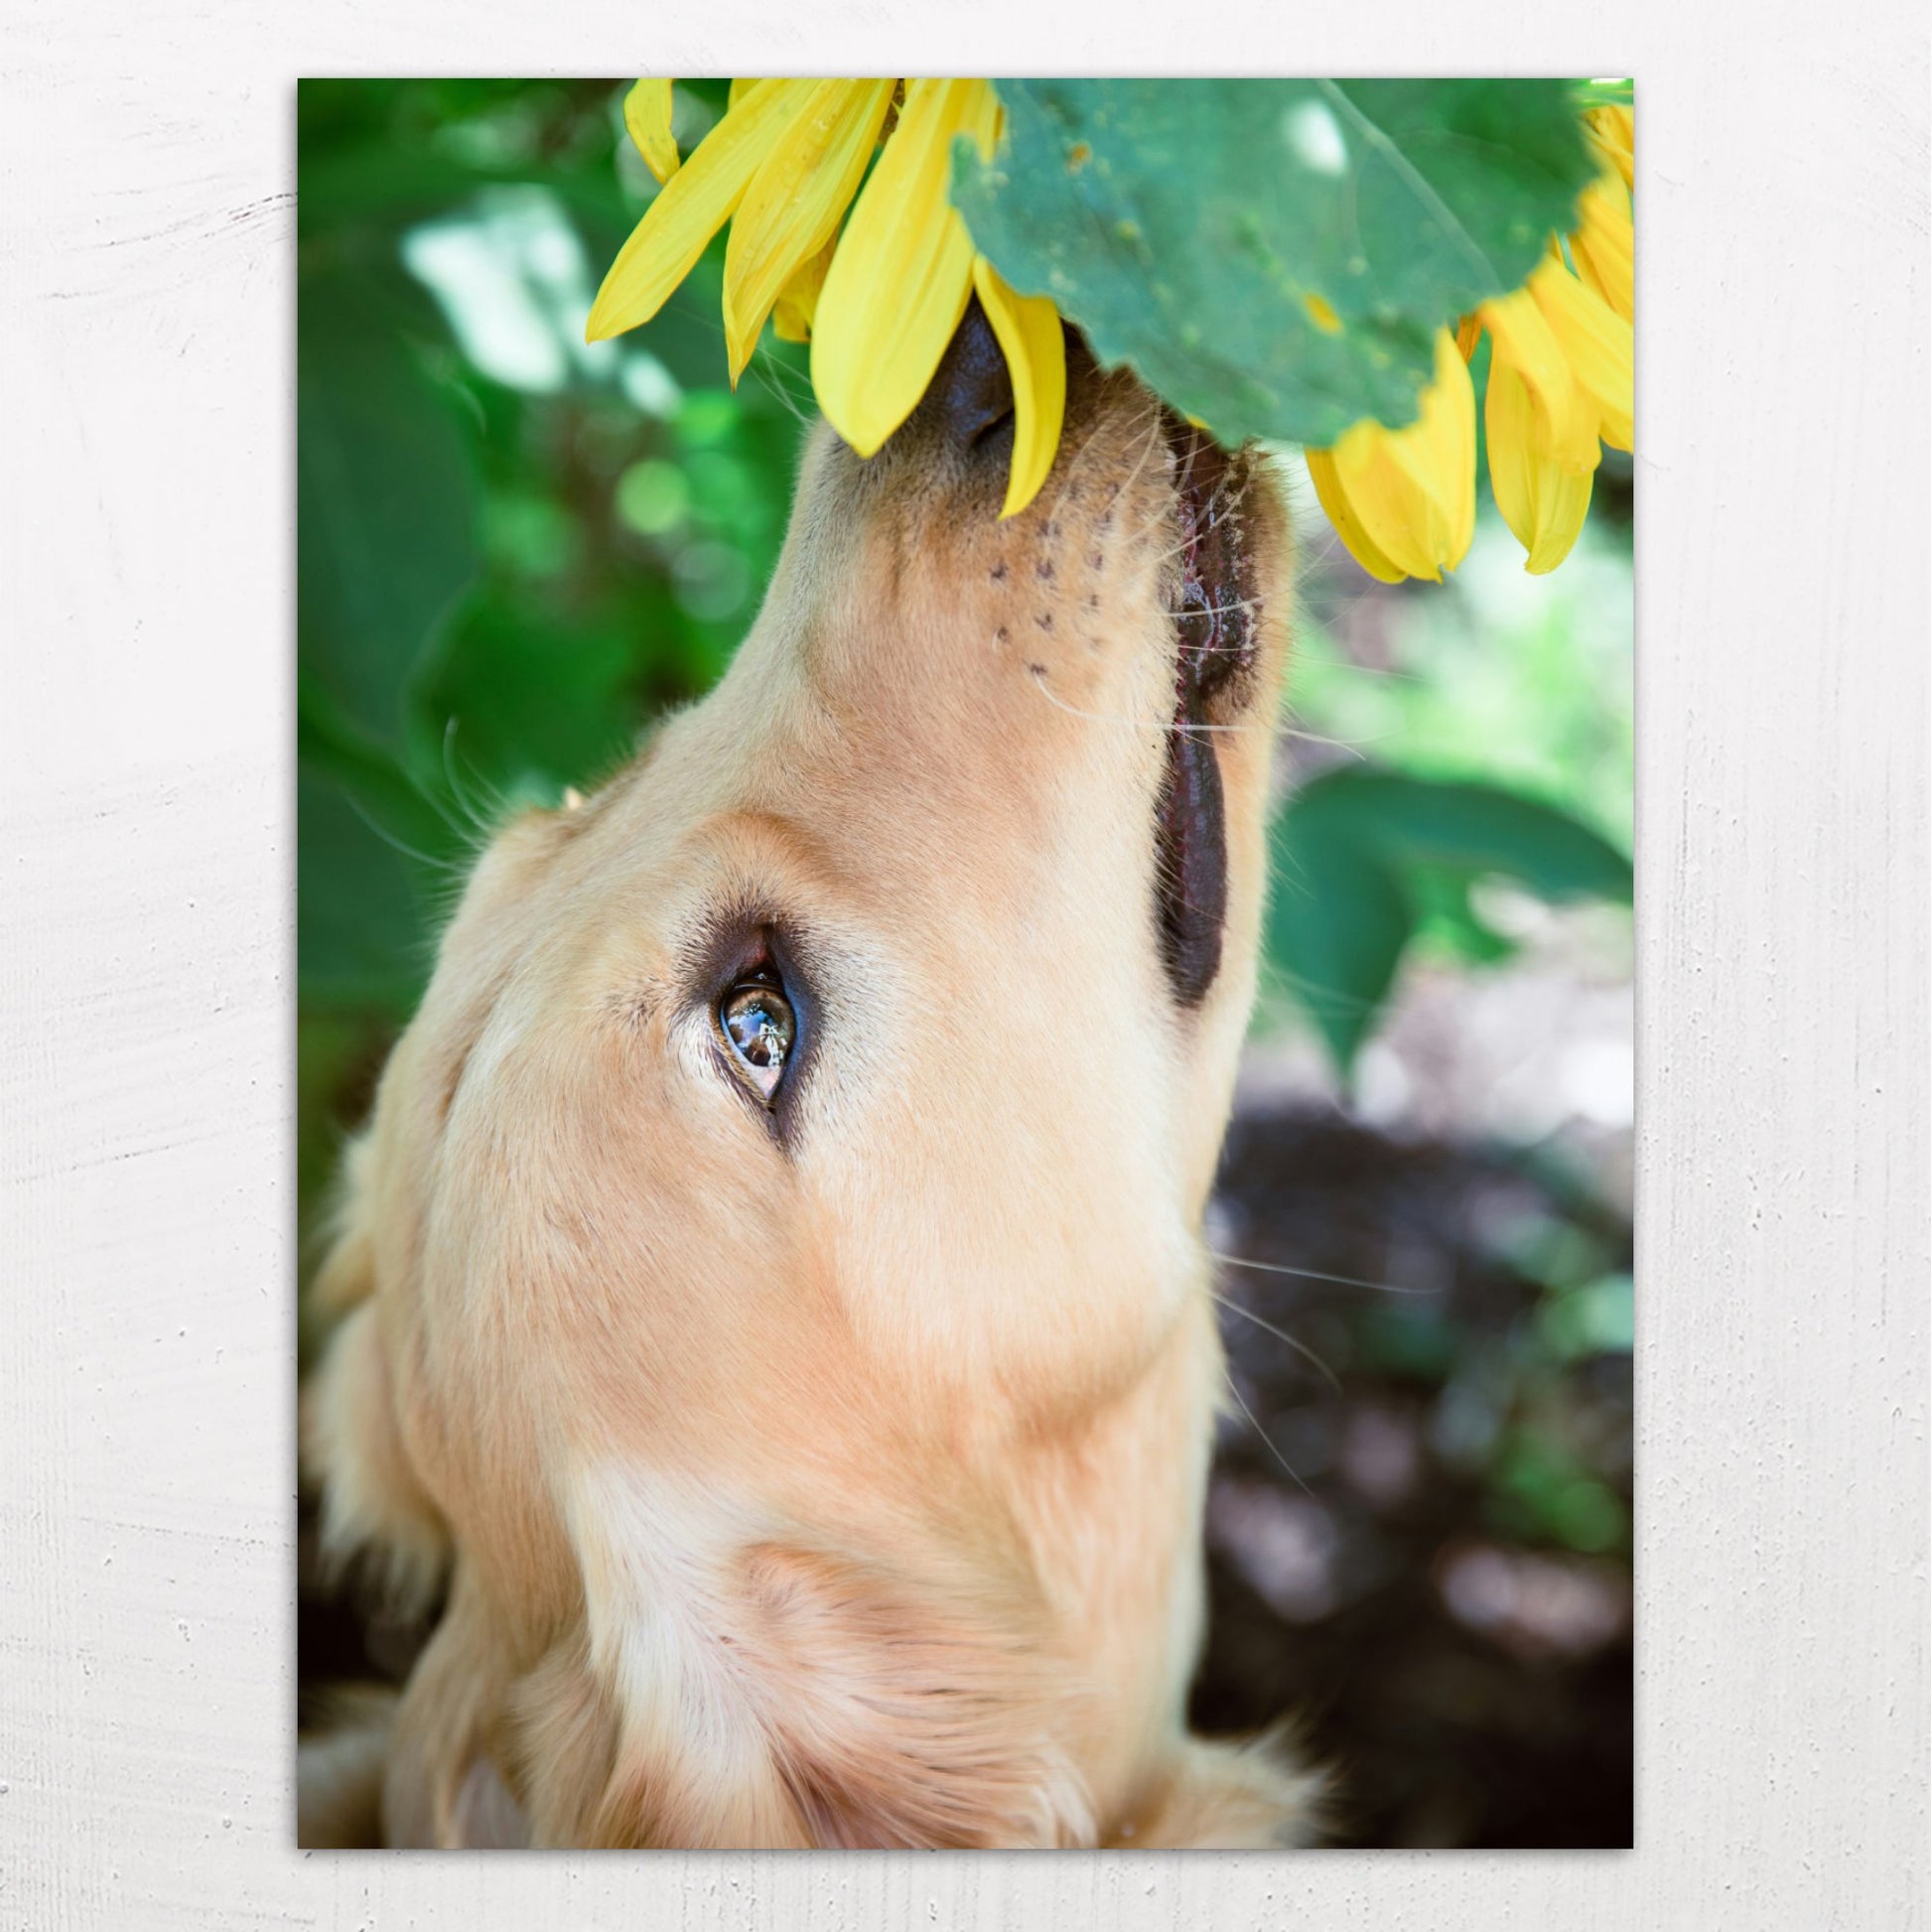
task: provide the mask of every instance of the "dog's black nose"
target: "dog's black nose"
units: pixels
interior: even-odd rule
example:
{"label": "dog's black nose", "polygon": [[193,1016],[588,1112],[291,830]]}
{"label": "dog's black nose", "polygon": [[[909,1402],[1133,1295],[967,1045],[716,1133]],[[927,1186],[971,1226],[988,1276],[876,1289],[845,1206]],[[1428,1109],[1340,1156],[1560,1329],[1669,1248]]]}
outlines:
{"label": "dog's black nose", "polygon": [[963,447],[971,447],[1003,424],[1014,412],[1014,390],[1004,354],[978,298],[975,294],[928,389],[927,406],[948,435]]}

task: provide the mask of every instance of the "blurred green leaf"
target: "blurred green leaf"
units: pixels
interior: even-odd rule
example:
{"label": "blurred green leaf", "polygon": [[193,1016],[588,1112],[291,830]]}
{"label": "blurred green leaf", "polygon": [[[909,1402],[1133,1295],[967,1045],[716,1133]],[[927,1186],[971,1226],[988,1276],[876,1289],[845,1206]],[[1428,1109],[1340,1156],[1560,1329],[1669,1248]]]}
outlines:
{"label": "blurred green leaf", "polygon": [[319,240],[337,250],[375,229],[393,236],[410,223],[457,208],[481,189],[505,184],[542,188],[562,201],[603,245],[615,246],[641,212],[621,180],[621,82],[432,79],[390,81],[324,78],[298,83],[298,137],[301,173],[297,231],[305,245]]}
{"label": "blurred green leaf", "polygon": [[1634,1344],[1634,1303],[1632,1278],[1627,1274],[1614,1274],[1545,1299],[1534,1317],[1537,1340],[1556,1361],[1569,1362],[1603,1353],[1629,1354]]}
{"label": "blurred green leaf", "polygon": [[1617,1548],[1628,1536],[1628,1515],[1621,1499],[1561,1443],[1519,1427],[1505,1440],[1492,1472],[1488,1512],[1498,1527],[1513,1535],[1544,1538],[1581,1553],[1597,1554]]}
{"label": "blurred green leaf", "polygon": [[1306,814],[1291,808],[1277,819],[1273,836],[1276,881],[1267,916],[1266,941],[1271,959],[1287,976],[1320,1033],[1338,1068],[1348,1068],[1375,1019],[1415,929],[1415,911],[1398,876],[1372,848],[1320,811]]}
{"label": "blurred green leaf", "polygon": [[1631,892],[1631,864],[1602,837],[1560,809],[1496,786],[1348,767],[1323,774],[1295,794],[1278,814],[1270,837],[1277,881],[1265,931],[1270,958],[1287,975],[1320,1033],[1339,1071],[1346,1072],[1371,1029],[1426,910],[1448,915],[1474,949],[1495,956],[1508,949],[1467,907],[1467,886],[1478,877],[1500,874],[1553,902],[1591,897],[1627,901]]}
{"label": "blurred green leaf", "polygon": [[297,939],[301,997],[306,1009],[373,1009],[400,1022],[414,1006],[426,978],[430,923],[428,896],[434,874],[415,865],[377,830],[337,783],[311,769],[298,768]]}
{"label": "blurred green leaf", "polygon": [[395,849],[432,866],[456,862],[462,855],[462,840],[444,807],[412,777],[394,753],[359,729],[332,703],[319,681],[306,668],[298,672],[298,757],[304,769],[313,776],[326,777],[339,787],[373,831]]}
{"label": "blurred green leaf", "polygon": [[[548,616],[534,607],[497,598],[475,601],[447,627],[411,685],[411,757],[417,767],[441,772],[460,809],[479,817],[472,793],[554,795],[565,784],[592,787],[631,751],[639,724],[639,648],[648,648],[654,626],[632,607],[627,630],[613,623]],[[659,598],[660,624],[676,628],[668,598]]]}
{"label": "blurred green leaf", "polygon": [[1022,292],[1050,294],[1108,364],[1131,363],[1166,400],[1232,443],[1253,437],[1327,445],[1364,414],[1395,425],[1411,421],[1432,370],[1434,333],[1486,297],[1520,286],[1553,231],[1568,227],[1591,169],[1569,86],[1557,80],[999,80],[1008,131],[991,164],[959,142],[952,191],[978,245]]}
{"label": "blurred green leaf", "polygon": [[1456,1363],[1458,1338],[1456,1326],[1439,1308],[1397,1307],[1372,1307],[1363,1311],[1355,1327],[1361,1365],[1375,1372],[1436,1384],[1446,1381]]}
{"label": "blurred green leaf", "polygon": [[298,621],[301,662],[333,700],[368,732],[390,738],[398,731],[403,680],[434,626],[473,578],[478,564],[479,489],[475,461],[460,414],[438,391],[401,331],[413,312],[399,277],[333,275],[305,278],[301,299],[298,361]]}
{"label": "blurred green leaf", "polygon": [[1424,943],[1433,943],[1450,950],[1459,958],[1480,965],[1494,965],[1516,954],[1517,942],[1493,930],[1474,909],[1469,893],[1479,875],[1445,866],[1427,866],[1413,870],[1407,884],[1417,911],[1418,938]]}
{"label": "blurred green leaf", "polygon": [[1318,567],[1309,580],[1288,678],[1298,725],[1340,744],[1374,749],[1386,764],[1431,778],[1475,779],[1560,806],[1627,851],[1631,810],[1631,560],[1627,540],[1598,526],[1593,515],[1563,570],[1540,578],[1524,573],[1522,548],[1496,518],[1480,514],[1472,552],[1445,585],[1357,597],[1359,578],[1344,558],[1331,588]]}
{"label": "blurred green leaf", "polygon": [[1604,1243],[1592,1229],[1568,1215],[1538,1211],[1509,1216],[1493,1228],[1486,1246],[1524,1280],[1559,1294],[1602,1277],[1608,1261]]}
{"label": "blurred green leaf", "polygon": [[1357,766],[1329,772],[1303,789],[1294,803],[1299,814],[1318,814],[1399,866],[1442,865],[1468,876],[1502,874],[1552,902],[1587,897],[1628,899],[1632,886],[1631,863],[1602,837],[1564,810],[1502,787],[1478,782],[1435,779]]}

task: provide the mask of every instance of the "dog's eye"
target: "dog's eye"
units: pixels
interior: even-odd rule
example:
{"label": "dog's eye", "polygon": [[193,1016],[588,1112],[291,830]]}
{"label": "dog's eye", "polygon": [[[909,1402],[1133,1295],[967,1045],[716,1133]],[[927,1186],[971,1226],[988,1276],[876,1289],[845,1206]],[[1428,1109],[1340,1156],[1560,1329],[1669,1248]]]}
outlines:
{"label": "dog's eye", "polygon": [[749,980],[735,985],[721,1000],[717,1014],[736,1069],[764,1101],[770,1102],[781,1080],[795,1042],[797,1025],[791,1005],[780,987],[765,980]]}

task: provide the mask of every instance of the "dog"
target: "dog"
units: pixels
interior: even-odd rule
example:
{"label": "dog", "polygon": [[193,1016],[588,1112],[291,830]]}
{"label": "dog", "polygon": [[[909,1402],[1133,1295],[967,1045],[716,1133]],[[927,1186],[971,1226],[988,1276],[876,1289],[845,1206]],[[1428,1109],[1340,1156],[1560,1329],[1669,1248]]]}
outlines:
{"label": "dog", "polygon": [[1287,522],[1258,456],[1229,456],[1068,336],[1067,421],[1052,476],[1028,511],[999,521],[1015,400],[996,341],[975,303],[918,409],[872,461],[814,431],[770,592],[725,678],[595,794],[503,825],[469,878],[420,1011],[389,1058],[316,1293],[341,1318],[303,1407],[327,1549],[373,1558],[402,1594],[443,1591],[441,1619],[394,1706],[305,1756],[303,1842],[574,1847],[1268,1847],[1314,1833],[1321,1783],[1272,1738],[1237,1745],[1188,1735],[1183,1702],[1203,1631],[1202,1502],[1223,1372],[1201,1226],[1254,989],[1273,704],[1286,643]]}

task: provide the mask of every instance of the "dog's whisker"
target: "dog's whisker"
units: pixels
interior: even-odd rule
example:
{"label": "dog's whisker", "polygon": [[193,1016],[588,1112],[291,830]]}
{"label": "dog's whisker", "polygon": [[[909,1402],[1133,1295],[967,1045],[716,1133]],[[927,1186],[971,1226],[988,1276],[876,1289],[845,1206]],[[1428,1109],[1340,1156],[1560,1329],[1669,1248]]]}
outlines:
{"label": "dog's whisker", "polygon": [[[1315,1016],[1353,1017],[1370,1013],[1374,1003],[1313,982],[1265,957],[1259,964],[1259,971],[1269,991],[1284,990],[1291,993]],[[1386,1288],[1384,1292],[1403,1294],[1425,1294],[1433,1291]],[[1381,1289],[1385,1285],[1368,1283],[1362,1286]]]}
{"label": "dog's whisker", "polygon": [[1312,1280],[1400,1296],[1431,1297],[1441,1294],[1440,1289],[1406,1287],[1281,1264],[1260,1262],[1208,1248],[1209,1257],[1222,1264],[1272,1274]]}
{"label": "dog's whisker", "polygon": [[478,821],[474,812],[462,795],[454,780],[450,777],[450,795],[461,817],[454,817],[443,799],[427,786],[419,787],[420,795],[461,846],[464,856],[462,860],[439,861],[426,859],[425,863],[448,864],[460,878],[482,853],[491,836],[492,828]]}
{"label": "dog's whisker", "polygon": [[1224,1370],[1223,1377],[1229,1393],[1257,1435],[1291,1478],[1312,1499],[1315,1493],[1303,1476],[1293,1466],[1268,1435],[1240,1393],[1231,1373]]}
{"label": "dog's whisker", "polygon": [[[1132,470],[1119,485],[1118,498],[1129,498],[1138,487],[1157,452],[1165,450],[1164,424],[1159,409],[1151,407],[1145,412],[1148,429]],[[1136,549],[1149,534],[1167,523],[1173,512],[1172,503],[1164,502],[1155,513],[1125,540],[1128,547]]]}
{"label": "dog's whisker", "polygon": [[375,835],[394,850],[426,867],[435,873],[460,881],[467,876],[469,868],[462,862],[425,853],[401,839],[372,816],[352,794],[345,790],[341,794],[354,812]]}
{"label": "dog's whisker", "polygon": [[1289,1346],[1316,1369],[1338,1397],[1344,1393],[1340,1379],[1333,1369],[1310,1347],[1285,1330],[1237,1302],[1210,1289],[1209,1294],[1216,1303],[1259,1326]]}
{"label": "dog's whisker", "polygon": [[[1085,720],[1121,726],[1138,732],[1149,729],[1152,721],[1145,716],[1100,712],[1079,707],[1060,697],[1038,676],[1032,681],[1039,693],[1058,709]],[[1215,734],[1232,735],[1253,732],[1273,732],[1278,728],[1271,719],[1251,719],[1220,724],[1168,720],[1159,727],[1167,736],[1185,736]]]}
{"label": "dog's whisker", "polygon": [[459,721],[453,714],[447,721],[442,748],[445,776],[456,802],[470,822],[464,830],[473,845],[473,856],[480,853],[493,833],[495,826],[506,814],[506,802],[485,777],[473,768],[469,777],[470,786],[484,793],[484,801],[490,808],[488,813],[479,810],[473,797],[467,794],[459,776],[455,755],[455,742]]}
{"label": "dog's whisker", "polygon": [[1313,732],[1282,722],[1277,727],[1278,736],[1283,739],[1326,746],[1344,752],[1365,762],[1368,755],[1361,747],[1378,743],[1397,734],[1395,729],[1359,740],[1343,739]]}
{"label": "dog's whisker", "polygon": [[1192,617],[1207,617],[1238,614],[1254,617],[1260,609],[1260,599],[1244,598],[1226,604],[1189,606],[1187,616]]}
{"label": "dog's whisker", "polygon": [[[1224,476],[1208,498],[1204,508],[1212,515],[1233,515],[1239,511],[1252,478],[1244,475],[1236,482]],[[1153,556],[1152,562],[1162,566],[1184,554],[1192,540],[1184,536],[1178,536]],[[1175,510],[1171,501],[1150,518],[1135,535],[1136,543],[1170,522]],[[1191,452],[1173,483],[1177,498],[1190,482],[1193,458]],[[1249,459],[1251,472],[1258,473],[1264,460],[1255,455]]]}
{"label": "dog's whisker", "polygon": [[753,370],[762,384],[801,426],[810,429],[815,421],[815,405],[808,381],[800,391],[789,386],[792,372],[775,358],[760,350],[754,358]]}
{"label": "dog's whisker", "polygon": [[[1109,426],[1105,411],[1098,413],[1067,465],[1045,521],[1051,522],[1056,519],[1062,510],[1069,492],[1079,479],[1086,457],[1103,428]],[[1151,418],[1159,413],[1150,405],[1147,413]],[[1136,426],[1130,423],[1128,427],[1130,431]]]}

